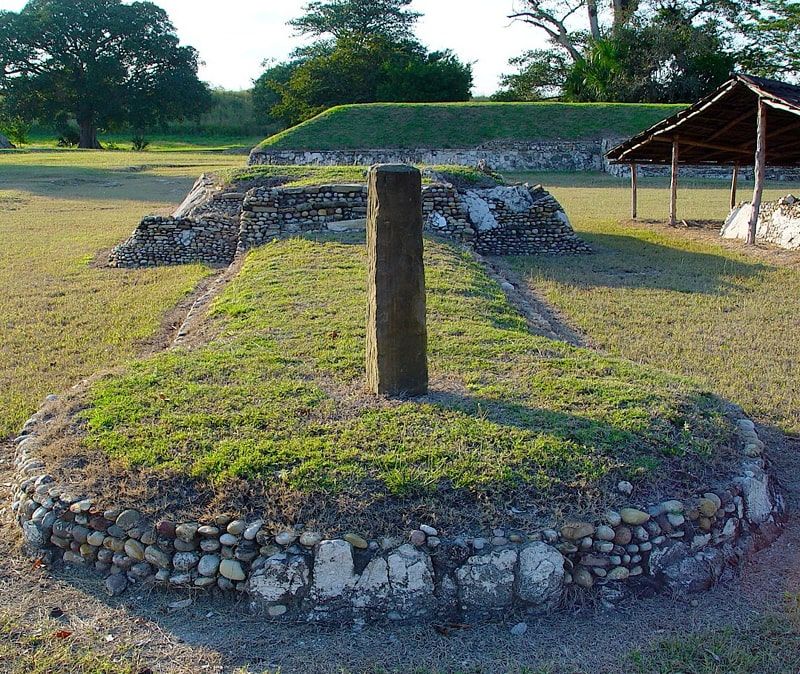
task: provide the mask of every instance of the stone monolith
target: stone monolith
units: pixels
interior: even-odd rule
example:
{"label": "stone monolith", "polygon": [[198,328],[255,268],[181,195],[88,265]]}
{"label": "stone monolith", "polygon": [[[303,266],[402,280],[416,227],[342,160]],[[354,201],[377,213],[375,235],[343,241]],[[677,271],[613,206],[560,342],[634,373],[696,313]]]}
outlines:
{"label": "stone monolith", "polygon": [[416,396],[426,394],[428,386],[426,310],[422,228],[421,174],[416,168],[405,165],[386,164],[373,166],[369,173],[367,233],[368,263],[368,293],[366,359],[367,388],[371,393],[393,396]]}

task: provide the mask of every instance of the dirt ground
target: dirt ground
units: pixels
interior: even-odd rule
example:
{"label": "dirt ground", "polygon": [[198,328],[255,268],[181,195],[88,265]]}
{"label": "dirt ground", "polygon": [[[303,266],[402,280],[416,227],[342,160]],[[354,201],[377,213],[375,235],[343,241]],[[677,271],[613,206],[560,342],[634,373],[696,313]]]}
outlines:
{"label": "dirt ground", "polygon": [[[195,673],[250,672],[314,673],[378,671],[495,672],[527,670],[557,662],[559,672],[620,672],[619,662],[631,650],[659,638],[746,624],[782,604],[786,593],[800,589],[800,441],[783,438],[777,431],[761,428],[777,477],[786,491],[791,513],[784,534],[770,547],[758,553],[746,565],[738,579],[687,602],[667,597],[641,600],[616,610],[597,603],[544,618],[510,614],[501,622],[469,626],[444,635],[425,623],[408,626],[322,626],[302,624],[272,624],[248,613],[244,603],[214,601],[198,593],[188,607],[169,606],[183,597],[155,590],[130,592],[117,599],[107,598],[100,578],[68,567],[48,571],[17,553],[18,535],[10,513],[11,447],[0,453],[0,561],[0,609],[16,623],[34,630],[67,629],[79,643],[113,655],[125,655],[145,672]],[[169,329],[147,349],[159,348],[182,322],[177,314],[169,316]],[[755,254],[796,264],[797,256],[764,248]],[[547,323],[569,341],[580,340],[551,314]],[[523,620],[529,625],[525,635],[512,636],[510,627]],[[687,237],[712,237],[710,230],[688,229]],[[542,298],[524,297],[534,312]]]}

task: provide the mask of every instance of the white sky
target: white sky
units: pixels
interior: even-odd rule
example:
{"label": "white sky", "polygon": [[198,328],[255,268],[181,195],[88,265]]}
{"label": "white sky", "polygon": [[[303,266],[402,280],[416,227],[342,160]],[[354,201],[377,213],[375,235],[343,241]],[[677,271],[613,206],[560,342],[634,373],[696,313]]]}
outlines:
{"label": "white sky", "polygon": [[[300,14],[305,0],[167,0],[154,0],[166,10],[177,29],[182,42],[197,48],[204,63],[199,76],[212,85],[232,89],[250,88],[253,80],[262,72],[261,63],[266,59],[283,60],[300,42],[286,25],[287,20]],[[512,8],[513,0],[414,0],[412,7],[425,15],[417,25],[417,34],[421,41],[432,50],[451,48],[463,61],[474,62],[474,94],[479,95],[492,94],[497,88],[500,74],[508,71],[507,60],[526,50],[542,46],[544,40],[534,28],[520,24],[510,24],[506,16]],[[0,0],[0,9],[18,11],[26,4],[25,0]]]}

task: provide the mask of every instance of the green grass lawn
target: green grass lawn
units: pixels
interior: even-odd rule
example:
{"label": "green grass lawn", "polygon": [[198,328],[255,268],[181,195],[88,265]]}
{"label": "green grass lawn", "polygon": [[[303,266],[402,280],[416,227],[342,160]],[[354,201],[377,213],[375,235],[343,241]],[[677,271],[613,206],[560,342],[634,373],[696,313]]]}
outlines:
{"label": "green grass lawn", "polygon": [[[239,150],[244,152],[262,141],[264,137],[257,135],[235,135],[218,132],[211,132],[206,134],[173,132],[146,134],[146,139],[149,143],[146,152],[194,152],[199,151],[212,152]],[[58,150],[58,138],[56,133],[50,130],[34,129],[29,135],[25,144],[18,146],[20,150],[26,151]],[[99,141],[107,151],[132,152],[132,132],[108,132],[99,134]]]}
{"label": "green grass lawn", "polygon": [[788,606],[784,612],[777,611],[753,621],[751,625],[734,628],[728,627],[719,630],[685,634],[678,637],[666,638],[630,654],[626,659],[624,671],[636,674],[795,674],[800,671],[800,620],[797,613],[797,596],[787,598]]}
{"label": "green grass lawn", "polygon": [[478,496],[521,489],[543,506],[557,498],[565,508],[604,500],[603,491],[621,478],[653,483],[671,479],[688,464],[714,465],[718,447],[728,442],[730,430],[714,397],[670,375],[530,334],[523,318],[510,307],[502,291],[477,264],[448,244],[426,240],[426,261],[432,394],[426,399],[390,404],[362,395],[364,366],[365,256],[363,242],[324,238],[283,240],[251,252],[240,274],[213,304],[212,313],[222,333],[203,349],[175,351],[131,364],[123,375],[104,379],[91,391],[86,443],[137,469],[150,468],[219,483],[227,478],[257,479],[276,499],[282,491],[354,495],[366,498],[426,497],[448,487]]}
{"label": "green grass lawn", "polygon": [[22,627],[19,623],[6,617],[0,611],[0,670],[6,674],[138,674],[149,670],[135,664],[130,657],[115,655],[105,655],[98,652],[102,647],[98,639],[87,638],[87,634],[76,634],[70,630],[66,630],[55,620],[42,620],[33,627],[29,626]]}
{"label": "green grass lawn", "polygon": [[[627,409],[616,420],[614,403],[622,396],[648,404],[669,390],[689,392],[695,388],[661,373],[643,382],[636,377],[650,370],[616,359],[616,355],[693,378],[699,385],[743,404],[758,420],[797,430],[798,391],[795,374],[800,273],[796,263],[750,256],[705,240],[690,240],[683,231],[617,224],[627,217],[628,197],[624,182],[606,176],[527,176],[548,186],[565,205],[579,234],[598,247],[598,255],[573,258],[514,260],[517,269],[531,278],[590,341],[613,357],[573,350],[526,335],[519,320],[479,271],[438,243],[431,265],[431,306],[438,318],[455,310],[468,317],[467,325],[450,325],[432,341],[432,361],[455,360],[455,374],[466,379],[459,396],[446,401],[456,416],[462,403],[482,408],[474,421],[513,439],[524,430],[499,421],[537,420],[552,438],[556,429],[597,442],[591,465],[609,467],[603,451],[608,426],[629,438],[647,438],[651,428]],[[331,393],[344,389],[360,359],[354,356],[356,303],[347,281],[360,273],[357,249],[344,243],[299,241],[284,244],[311,266],[317,254],[336,261],[331,277],[339,281],[329,313],[308,290],[315,283],[331,284],[315,275],[290,278],[303,289],[287,289],[281,247],[266,247],[250,258],[248,275],[216,304],[214,321],[228,331],[193,360],[185,353],[132,362],[142,340],[153,336],[167,310],[208,272],[199,266],[130,271],[96,269],[89,264],[97,252],[124,239],[144,213],[174,208],[200,171],[240,168],[242,157],[200,152],[153,153],[59,151],[0,153],[0,328],[0,435],[13,434],[45,393],[65,391],[75,380],[110,366],[134,362],[117,385],[140,383],[133,402],[156,415],[187,408],[184,398],[154,402],[150,383],[175,367],[202,401],[220,382],[202,369],[216,361],[233,370],[237,355],[247,356],[252,377],[237,382],[236,402],[246,402],[240,389],[254,387],[260,394],[286,396],[263,381],[274,366],[295,374],[313,370],[325,376],[300,381],[298,409],[309,423]],[[619,670],[640,674],[765,674],[795,674],[800,656],[796,612],[789,611],[754,621],[751,627],[682,634],[631,653]],[[109,646],[80,643],[76,649],[35,630],[52,626],[14,624],[0,618],[0,660],[20,672],[126,672],[126,660],[92,654]],[[688,183],[680,196],[681,218],[723,218],[727,208],[726,184]],[[641,190],[641,217],[665,219],[667,193],[664,181],[644,179]],[[285,322],[254,307],[270,307],[270,292],[283,309],[292,309],[314,337],[305,344],[287,334]],[[506,335],[514,361],[479,361],[471,350],[450,354],[469,335],[479,335],[478,348],[490,355],[505,347],[495,339]],[[542,395],[551,400],[582,400],[589,409],[565,408],[535,417]],[[217,434],[213,406],[208,414],[198,408],[199,438],[203,442]],[[244,416],[233,441],[248,441],[263,419]],[[455,270],[459,295],[452,297],[441,291],[445,275]],[[585,391],[575,385],[582,377],[601,378],[604,388]],[[403,412],[392,418],[408,422],[441,417]],[[317,324],[330,319],[343,330],[326,335]],[[423,464],[456,476],[465,464],[440,466]],[[798,187],[772,186],[770,198]],[[262,355],[241,352],[249,345],[257,345]],[[349,355],[340,360],[340,339]],[[512,443],[499,447],[514,456]],[[96,438],[110,437],[98,426]],[[377,467],[392,475],[392,464]],[[562,448],[566,437],[554,434]],[[564,382],[552,378],[566,371]],[[530,391],[530,381],[544,385]],[[230,332],[239,326],[241,339]]]}
{"label": "green grass lawn", "polygon": [[[246,181],[279,177],[290,179],[284,186],[288,187],[344,183],[366,183],[368,167],[356,165],[334,166],[318,166],[314,165],[298,166],[272,165],[256,165],[227,169],[219,172],[222,179],[226,181]],[[493,187],[502,181],[502,176],[495,174],[491,176],[470,167],[451,165],[440,165],[438,166],[418,166],[423,172],[423,184],[444,180],[458,184],[470,184]]]}
{"label": "green grass lawn", "polygon": [[60,151],[47,153],[0,153],[0,322],[0,437],[13,434],[46,394],[63,390],[99,369],[120,363],[136,354],[140,343],[154,335],[165,313],[209,272],[199,265],[141,270],[110,270],[95,267],[92,263],[99,250],[108,249],[128,236],[145,213],[170,211],[183,197],[199,172],[241,162],[241,157],[192,153],[161,155],[149,154]]}
{"label": "green grass lawn", "polygon": [[259,146],[264,149],[309,150],[359,149],[370,148],[465,148],[496,140],[573,140],[596,139],[608,136],[630,136],[681,110],[683,105],[531,103],[377,103],[334,107],[303,123],[268,138]]}
{"label": "green grass lawn", "polygon": [[[595,256],[577,259],[516,258],[512,265],[601,350],[692,378],[718,393],[744,406],[745,412],[792,433],[800,433],[800,380],[796,375],[800,352],[797,335],[800,312],[800,255],[752,258],[739,247],[724,248],[712,240],[692,240],[684,232],[618,223],[628,215],[628,198],[624,187],[612,178],[553,176],[547,183],[565,206],[580,236],[598,250]],[[679,193],[680,217],[692,220],[722,219],[727,211],[727,194],[719,183],[689,181]],[[667,204],[666,181],[651,181],[641,192],[641,218],[663,218]],[[766,198],[775,198],[797,189],[796,185],[771,185]]]}

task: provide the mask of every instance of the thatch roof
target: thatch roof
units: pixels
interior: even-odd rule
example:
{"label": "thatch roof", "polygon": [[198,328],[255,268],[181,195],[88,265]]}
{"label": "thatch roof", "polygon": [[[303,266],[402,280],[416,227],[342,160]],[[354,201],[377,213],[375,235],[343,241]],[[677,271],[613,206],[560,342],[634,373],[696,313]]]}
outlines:
{"label": "thatch roof", "polygon": [[773,166],[789,166],[800,165],[800,87],[768,79],[744,75],[736,75],[712,94],[683,111],[659,123],[610,150],[606,156],[614,164],[667,164],[671,162],[673,141],[679,140],[681,164],[754,165],[757,130],[757,117],[760,98],[768,106],[767,119],[767,147],[766,164]]}

